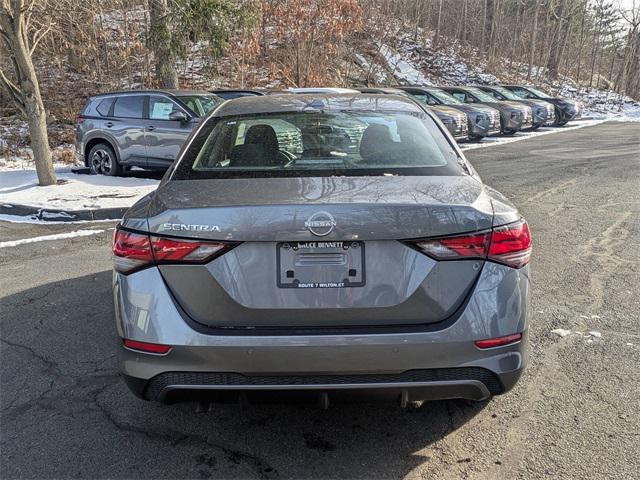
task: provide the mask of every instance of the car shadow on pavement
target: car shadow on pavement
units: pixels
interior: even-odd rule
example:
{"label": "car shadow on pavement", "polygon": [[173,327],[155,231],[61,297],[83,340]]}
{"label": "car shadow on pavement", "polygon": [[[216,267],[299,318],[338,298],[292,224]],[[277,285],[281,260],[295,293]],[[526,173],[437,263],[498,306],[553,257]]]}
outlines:
{"label": "car shadow on pavement", "polygon": [[[1,325],[0,359],[2,388],[0,394],[2,431],[0,437],[2,470],[6,477],[57,478],[138,478],[142,477],[215,478],[400,478],[412,472],[439,452],[433,445],[481,412],[486,403],[469,404],[461,401],[426,402],[404,411],[391,401],[368,403],[341,403],[323,411],[316,405],[289,402],[241,405],[215,403],[210,411],[196,413],[196,403],[164,405],[141,401],[131,394],[116,373],[115,347],[117,342],[112,312],[111,272],[105,272],[47,284],[0,299]],[[450,462],[465,462],[465,458],[449,458]]]}

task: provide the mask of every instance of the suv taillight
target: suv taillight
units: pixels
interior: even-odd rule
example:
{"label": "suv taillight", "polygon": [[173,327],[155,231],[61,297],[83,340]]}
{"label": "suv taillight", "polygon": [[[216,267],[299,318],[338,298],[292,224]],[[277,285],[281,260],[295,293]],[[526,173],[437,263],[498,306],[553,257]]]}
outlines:
{"label": "suv taillight", "polygon": [[131,273],[152,265],[167,264],[200,264],[205,263],[235,247],[237,243],[180,239],[147,235],[142,233],[132,232],[120,229],[116,229],[114,234],[112,250],[115,270],[122,273]]}
{"label": "suv taillight", "polygon": [[78,124],[82,124],[85,120],[85,117],[82,115],[78,115],[76,119]]}
{"label": "suv taillight", "polygon": [[529,262],[532,249],[532,239],[526,220],[522,219],[517,222],[494,228],[490,231],[478,232],[471,234],[432,238],[410,242],[415,247],[423,253],[437,260],[485,259],[506,265],[515,268],[521,268]]}

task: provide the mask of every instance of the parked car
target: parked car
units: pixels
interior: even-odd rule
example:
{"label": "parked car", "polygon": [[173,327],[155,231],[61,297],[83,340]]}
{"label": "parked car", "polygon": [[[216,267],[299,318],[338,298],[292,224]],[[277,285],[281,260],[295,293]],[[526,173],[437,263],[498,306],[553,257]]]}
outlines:
{"label": "parked car", "polygon": [[[527,346],[531,236],[526,222],[506,197],[485,186],[431,111],[407,97],[351,94],[251,97],[225,102],[208,117],[164,177],[156,191],[138,201],[125,215],[116,230],[113,241],[115,320],[120,343],[117,348],[119,369],[132,391],[148,400],[172,402],[198,395],[216,396],[236,392],[303,390],[317,395],[325,406],[341,390],[388,392],[405,404],[412,399],[466,398],[479,401],[512,389],[528,362]],[[283,146],[277,139],[275,130],[288,131],[298,147]],[[335,137],[342,130],[352,131],[352,136]]]}
{"label": "parked car", "polygon": [[224,101],[220,98],[207,92],[182,90],[149,90],[114,92],[92,96],[87,101],[77,121],[76,134],[76,152],[85,164],[94,174],[119,175],[126,169],[135,166],[153,169],[166,169],[173,162],[184,142],[200,119]]}
{"label": "parked car", "polygon": [[556,109],[556,120],[553,126],[560,126],[564,125],[570,121],[580,118],[583,108],[582,103],[561,97],[553,97],[538,89],[530,86],[510,85],[503,85],[503,87],[511,91],[521,98],[528,99],[537,99],[546,101],[555,105]]}
{"label": "parked car", "polygon": [[446,106],[465,113],[467,117],[468,131],[469,140],[479,140],[487,136],[499,134],[501,130],[500,125],[500,113],[497,109],[478,104],[466,104],[439,88],[433,87],[411,86],[398,88],[408,93],[418,100],[423,102],[432,107],[442,106]]}
{"label": "parked car", "polygon": [[532,109],[533,121],[532,129],[534,130],[544,125],[552,125],[556,122],[555,107],[552,103],[542,100],[525,99],[518,96],[510,90],[502,86],[490,85],[478,85],[476,87],[492,96],[499,101],[515,101],[530,106]]}
{"label": "parked car", "polygon": [[532,111],[530,107],[515,102],[505,101],[498,101],[488,94],[477,88],[455,86],[457,87],[440,87],[444,90],[459,100],[465,103],[475,103],[485,105],[499,110],[501,115],[501,132],[505,134],[512,134],[520,130],[532,127]]}
{"label": "parked car", "polygon": [[[468,121],[466,115],[462,114],[456,110],[445,106],[433,105],[427,106],[435,113],[456,140],[469,140],[468,129]],[[409,93],[399,88],[366,87],[358,89],[361,93],[380,94],[393,94],[413,98]]]}

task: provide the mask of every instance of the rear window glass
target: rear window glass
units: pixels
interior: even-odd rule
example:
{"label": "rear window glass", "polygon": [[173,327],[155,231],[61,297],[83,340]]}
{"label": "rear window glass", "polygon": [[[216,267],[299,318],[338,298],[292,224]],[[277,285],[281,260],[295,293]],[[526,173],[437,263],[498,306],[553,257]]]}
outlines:
{"label": "rear window glass", "polygon": [[465,173],[459,164],[460,158],[428,114],[414,112],[344,111],[320,112],[307,112],[253,115],[211,119],[197,135],[173,175],[173,179],[347,175],[351,176],[374,175],[461,175]]}
{"label": "rear window glass", "polygon": [[114,98],[107,98],[100,101],[96,109],[99,114],[103,116],[107,116],[109,113],[114,100]]}
{"label": "rear window glass", "polygon": [[115,103],[114,112],[114,116],[119,117],[141,119],[143,116],[144,96],[139,96],[127,95],[117,98]]}

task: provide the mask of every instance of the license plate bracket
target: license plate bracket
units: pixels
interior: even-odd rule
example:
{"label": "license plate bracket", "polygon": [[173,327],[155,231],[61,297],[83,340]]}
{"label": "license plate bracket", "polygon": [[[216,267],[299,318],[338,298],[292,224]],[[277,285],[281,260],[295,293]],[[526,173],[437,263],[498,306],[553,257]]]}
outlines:
{"label": "license plate bracket", "polygon": [[308,242],[281,242],[276,245],[277,267],[277,287],[282,288],[344,288],[361,287],[365,285],[365,242],[313,241]]}

